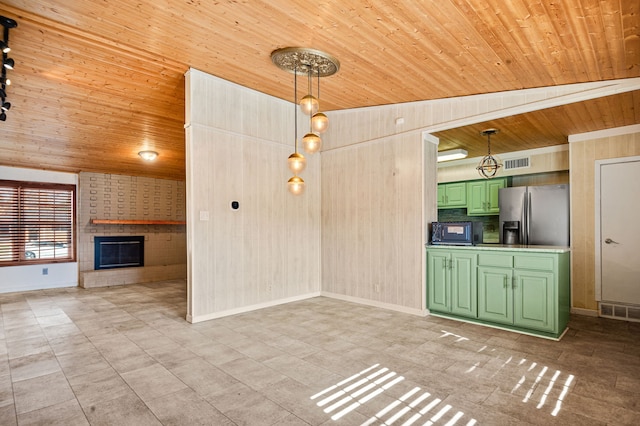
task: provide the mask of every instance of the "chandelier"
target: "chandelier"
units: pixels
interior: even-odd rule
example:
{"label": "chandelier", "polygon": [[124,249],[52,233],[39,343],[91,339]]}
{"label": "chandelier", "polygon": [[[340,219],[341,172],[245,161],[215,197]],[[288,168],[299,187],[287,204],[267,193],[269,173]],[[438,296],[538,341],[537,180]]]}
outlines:
{"label": "chandelier", "polygon": [[[273,63],[281,69],[294,74],[294,153],[289,156],[288,165],[294,176],[288,180],[288,190],[295,195],[300,195],[304,190],[304,181],[299,175],[306,166],[306,159],[298,150],[297,112],[298,108],[297,87],[297,78],[298,74],[307,76],[307,94],[301,99],[299,106],[302,112],[309,116],[309,129],[302,139],[302,146],[308,154],[316,153],[321,149],[322,141],[320,135],[328,129],[328,117],[320,111],[320,78],[335,74],[339,69],[339,61],[327,53],[314,49],[298,47],[287,47],[271,52],[271,58]],[[317,77],[317,85],[316,96],[313,95],[313,77]]]}
{"label": "chandelier", "polygon": [[487,136],[487,149],[488,153],[481,160],[479,164],[476,168],[481,176],[488,179],[494,177],[502,165],[496,158],[491,155],[490,142],[491,135],[494,135],[500,131],[497,129],[492,128],[481,131],[480,134],[483,136]]}

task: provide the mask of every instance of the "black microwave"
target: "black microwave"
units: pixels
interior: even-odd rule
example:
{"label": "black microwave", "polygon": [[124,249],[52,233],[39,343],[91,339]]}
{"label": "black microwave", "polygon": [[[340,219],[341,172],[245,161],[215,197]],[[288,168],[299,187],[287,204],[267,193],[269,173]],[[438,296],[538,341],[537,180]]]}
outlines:
{"label": "black microwave", "polygon": [[483,243],[483,222],[462,221],[460,222],[432,222],[432,233],[431,243],[435,245],[474,245]]}

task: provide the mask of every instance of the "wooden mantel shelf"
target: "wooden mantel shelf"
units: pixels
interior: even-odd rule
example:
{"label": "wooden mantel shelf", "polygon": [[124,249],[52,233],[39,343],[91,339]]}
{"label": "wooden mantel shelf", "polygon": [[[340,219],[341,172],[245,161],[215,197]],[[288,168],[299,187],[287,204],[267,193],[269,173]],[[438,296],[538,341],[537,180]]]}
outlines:
{"label": "wooden mantel shelf", "polygon": [[185,225],[187,221],[158,220],[133,220],[111,219],[91,219],[91,224],[116,225]]}

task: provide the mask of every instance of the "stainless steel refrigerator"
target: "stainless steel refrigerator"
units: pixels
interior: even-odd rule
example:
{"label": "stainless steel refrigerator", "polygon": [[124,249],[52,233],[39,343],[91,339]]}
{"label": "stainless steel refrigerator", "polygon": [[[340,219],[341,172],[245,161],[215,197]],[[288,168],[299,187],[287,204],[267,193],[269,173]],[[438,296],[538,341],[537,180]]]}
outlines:
{"label": "stainless steel refrigerator", "polygon": [[569,196],[569,184],[557,185],[529,186],[504,188],[499,190],[499,206],[500,210],[499,219],[500,226],[499,233],[499,242],[505,244],[570,246],[569,225],[570,221]]}

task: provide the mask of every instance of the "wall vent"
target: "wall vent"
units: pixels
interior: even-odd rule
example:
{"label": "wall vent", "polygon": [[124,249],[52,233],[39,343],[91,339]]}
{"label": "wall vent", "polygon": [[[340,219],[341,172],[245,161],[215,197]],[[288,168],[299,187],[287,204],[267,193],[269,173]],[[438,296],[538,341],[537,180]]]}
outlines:
{"label": "wall vent", "polygon": [[529,168],[530,166],[530,157],[521,157],[523,158],[509,159],[505,160],[503,164],[504,168],[504,170],[509,170],[525,168]]}
{"label": "wall vent", "polygon": [[599,306],[600,312],[600,316],[608,318],[625,320],[627,321],[640,322],[640,306],[634,305],[627,305],[607,303],[600,303]]}

